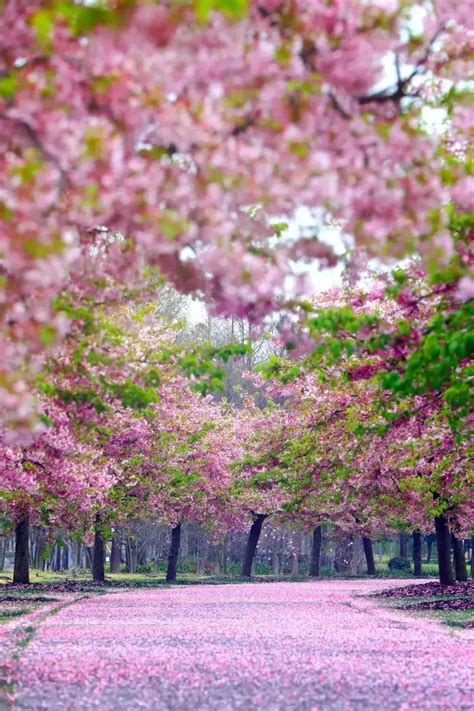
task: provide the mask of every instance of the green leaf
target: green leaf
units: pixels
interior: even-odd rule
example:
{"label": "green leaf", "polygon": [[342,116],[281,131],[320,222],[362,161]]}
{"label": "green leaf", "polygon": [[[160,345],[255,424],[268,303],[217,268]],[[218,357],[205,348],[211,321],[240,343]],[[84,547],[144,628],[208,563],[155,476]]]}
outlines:
{"label": "green leaf", "polygon": [[0,98],[7,100],[11,100],[14,96],[16,92],[17,88],[17,79],[16,75],[12,74],[8,74],[4,76],[0,76]]}
{"label": "green leaf", "polygon": [[57,334],[56,328],[51,325],[43,325],[40,330],[40,338],[44,346],[49,346],[53,344],[56,338]]}
{"label": "green leaf", "polygon": [[244,17],[248,10],[248,0],[195,0],[194,5],[196,16],[199,22],[204,23],[208,21],[211,12],[215,11],[222,12],[231,18],[236,20]]}
{"label": "green leaf", "polygon": [[42,9],[36,12],[31,19],[31,25],[36,35],[38,41],[46,50],[51,48],[54,29],[54,18],[51,10]]}

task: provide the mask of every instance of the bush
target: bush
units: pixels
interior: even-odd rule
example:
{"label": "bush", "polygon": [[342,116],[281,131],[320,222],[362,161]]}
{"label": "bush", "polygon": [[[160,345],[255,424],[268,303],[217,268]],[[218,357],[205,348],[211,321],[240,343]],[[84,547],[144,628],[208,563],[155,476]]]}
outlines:
{"label": "bush", "polygon": [[412,572],[411,563],[407,558],[396,556],[389,560],[387,565],[389,570],[395,570],[410,573]]}
{"label": "bush", "polygon": [[148,564],[137,565],[136,569],[136,573],[139,574],[146,574],[148,575],[153,573],[156,568],[156,566],[154,566],[150,563],[146,563]]}
{"label": "bush", "polygon": [[178,573],[189,574],[196,573],[197,565],[197,561],[195,557],[188,557],[180,560],[178,564]]}
{"label": "bush", "polygon": [[228,560],[227,567],[227,575],[232,576],[239,577],[241,574],[242,564],[229,561]]}
{"label": "bush", "polygon": [[262,563],[255,563],[254,568],[254,575],[268,575],[272,572],[271,568],[268,564]]}

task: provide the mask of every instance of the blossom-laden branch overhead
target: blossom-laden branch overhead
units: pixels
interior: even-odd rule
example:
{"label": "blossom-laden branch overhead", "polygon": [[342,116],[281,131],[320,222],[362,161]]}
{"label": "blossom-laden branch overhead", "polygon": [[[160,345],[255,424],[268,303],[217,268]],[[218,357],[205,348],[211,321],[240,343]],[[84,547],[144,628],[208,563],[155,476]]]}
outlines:
{"label": "blossom-laden branch overhead", "polygon": [[[283,289],[296,258],[324,267],[338,262],[333,248],[319,238],[320,228],[337,218],[353,251],[353,265],[374,256],[385,261],[419,253],[430,270],[443,265],[455,249],[448,226],[450,209],[465,214],[472,209],[473,183],[469,143],[473,113],[469,102],[469,56],[473,43],[471,3],[454,0],[397,2],[345,0],[337,3],[269,0],[246,2],[119,2],[85,3],[5,0],[0,11],[0,290],[0,387],[4,421],[16,426],[26,420],[33,406],[29,380],[43,353],[66,334],[69,320],[56,299],[65,290],[74,295],[113,298],[113,281],[136,285],[145,264],[157,266],[180,290],[204,295],[218,312],[259,320],[282,306],[288,296]],[[289,237],[284,227],[302,205],[314,216],[314,233]],[[296,296],[305,288],[305,280],[297,273],[291,282]],[[434,110],[445,125],[431,131]],[[468,273],[461,288],[473,290]]]}

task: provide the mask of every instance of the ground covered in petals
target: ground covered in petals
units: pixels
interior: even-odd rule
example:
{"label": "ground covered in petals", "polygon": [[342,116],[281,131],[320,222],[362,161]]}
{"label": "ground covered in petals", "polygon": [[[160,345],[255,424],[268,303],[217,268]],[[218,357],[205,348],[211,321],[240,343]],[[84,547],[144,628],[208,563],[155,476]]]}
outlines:
{"label": "ground covered in petals", "polygon": [[431,581],[427,583],[418,583],[393,587],[381,591],[375,595],[382,597],[408,598],[413,597],[427,597],[431,596],[442,595],[448,599],[453,599],[457,596],[462,595],[469,597],[474,601],[474,580],[469,580],[465,582],[457,582],[450,586],[444,586],[436,581]]}
{"label": "ground covered in petals", "polygon": [[379,600],[366,596],[392,585],[394,581],[338,581],[210,586],[117,592],[84,598],[54,610],[40,620],[28,644],[21,649],[16,669],[15,707],[21,709],[61,711],[87,709],[115,710],[136,709],[327,709],[333,711],[380,709],[389,710],[443,709],[472,710],[474,694],[474,634],[471,630],[455,632],[433,620],[416,617],[381,605]]}

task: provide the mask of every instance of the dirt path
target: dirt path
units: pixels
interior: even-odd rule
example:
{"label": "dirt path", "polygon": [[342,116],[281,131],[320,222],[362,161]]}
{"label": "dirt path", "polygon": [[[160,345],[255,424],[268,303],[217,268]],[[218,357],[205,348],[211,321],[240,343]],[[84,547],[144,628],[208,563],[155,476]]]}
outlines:
{"label": "dirt path", "polygon": [[16,708],[23,709],[130,711],[137,709],[172,709],[179,711],[202,709],[263,709],[392,711],[439,710],[473,711],[474,707],[474,642],[470,633],[456,633],[434,621],[416,618],[387,609],[358,596],[392,585],[393,581],[362,581],[358,580],[186,587],[170,589],[122,592],[85,599],[44,619],[20,657]]}

